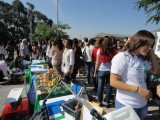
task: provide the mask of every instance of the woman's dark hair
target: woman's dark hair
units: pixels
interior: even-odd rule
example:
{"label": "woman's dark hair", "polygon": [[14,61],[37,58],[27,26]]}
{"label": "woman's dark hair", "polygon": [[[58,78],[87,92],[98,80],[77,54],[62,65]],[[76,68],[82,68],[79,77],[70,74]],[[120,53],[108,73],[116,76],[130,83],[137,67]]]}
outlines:
{"label": "woman's dark hair", "polygon": [[73,44],[75,44],[75,46],[78,46],[78,39],[76,38],[73,39]]}
{"label": "woman's dark hair", "polygon": [[68,44],[70,48],[72,48],[73,42],[71,39],[66,39],[67,42],[68,40]]}
{"label": "woman's dark hair", "polygon": [[112,45],[110,41],[111,41],[111,38],[109,37],[105,37],[102,42],[101,49],[102,47],[102,54],[107,55],[108,55],[108,52],[114,53],[114,50]]}
{"label": "woman's dark hair", "polygon": [[57,46],[59,50],[63,50],[63,46],[64,47],[61,39],[59,38],[55,38],[53,44],[54,46],[58,45]]}
{"label": "woman's dark hair", "polygon": [[13,60],[13,58],[9,57],[5,59],[5,61],[10,62],[14,61]]}
{"label": "woman's dark hair", "polygon": [[66,39],[64,40],[68,41],[68,47],[72,48],[73,42],[74,41],[70,39]]}
{"label": "woman's dark hair", "polygon": [[33,41],[34,45],[37,46],[38,46],[38,42],[37,41]]}
{"label": "woman's dark hair", "polygon": [[87,43],[88,42],[88,38],[86,37],[82,39]]}
{"label": "woman's dark hair", "polygon": [[96,41],[94,38],[91,38],[88,43],[87,46],[92,45],[94,45]]}
{"label": "woman's dark hair", "polygon": [[102,41],[105,39],[101,37],[97,38],[96,39],[95,46],[96,48],[101,47],[102,43]]}
{"label": "woman's dark hair", "polygon": [[147,41],[153,40],[151,41],[155,41],[155,39],[154,35],[150,32],[146,30],[141,30],[137,32],[126,45],[126,47],[129,53],[130,52],[131,52],[147,44],[149,42]]}
{"label": "woman's dark hair", "polygon": [[14,41],[13,40],[9,40],[7,43],[7,45],[14,45]]}
{"label": "woman's dark hair", "polygon": [[116,47],[116,38],[114,36],[111,36],[109,37],[110,41],[110,46],[113,45],[111,46]]}

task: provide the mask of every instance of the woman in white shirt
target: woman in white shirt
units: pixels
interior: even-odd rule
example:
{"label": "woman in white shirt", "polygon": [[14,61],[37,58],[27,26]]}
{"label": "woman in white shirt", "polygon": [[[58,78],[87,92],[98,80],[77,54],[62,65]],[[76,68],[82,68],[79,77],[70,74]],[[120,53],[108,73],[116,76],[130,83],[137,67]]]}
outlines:
{"label": "woman in white shirt", "polygon": [[[155,38],[153,34],[145,30],[141,30],[136,33],[126,45],[127,51],[121,52],[116,55],[112,60],[111,72],[110,83],[113,87],[117,88],[115,106],[117,109],[122,107],[126,105],[128,105],[134,108],[135,112],[137,113],[141,120],[143,120],[147,115],[148,106],[147,108],[147,102],[152,96],[151,92],[147,89],[146,82],[146,76],[147,72],[153,74],[160,75],[160,72],[159,65],[156,59],[154,52],[152,48],[153,44],[154,44]],[[148,57],[149,61],[143,58]]]}
{"label": "woman in white shirt", "polygon": [[52,68],[51,59],[52,61],[52,40],[49,40],[48,43],[46,52],[46,56],[49,66],[49,68]]}
{"label": "woman in white shirt", "polygon": [[90,39],[86,47],[85,47],[83,52],[85,61],[86,72],[87,76],[88,84],[90,84],[90,76],[92,75],[90,75],[92,68],[92,52],[94,48],[95,40],[96,39]]}
{"label": "woman in white shirt", "polygon": [[72,48],[72,44],[73,44],[72,40],[68,39],[67,38],[64,42],[65,49],[63,53],[62,62],[61,69],[62,67],[62,71],[64,74],[64,76],[68,82],[69,81],[72,79],[70,78],[73,71],[75,60],[75,56],[74,52]]}

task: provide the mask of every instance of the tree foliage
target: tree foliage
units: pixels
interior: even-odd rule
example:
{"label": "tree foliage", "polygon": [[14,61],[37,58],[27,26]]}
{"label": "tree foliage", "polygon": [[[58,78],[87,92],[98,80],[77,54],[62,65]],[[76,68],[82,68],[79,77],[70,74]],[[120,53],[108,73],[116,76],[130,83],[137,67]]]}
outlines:
{"label": "tree foliage", "polygon": [[146,22],[147,23],[152,22],[150,23],[154,23],[154,21],[157,25],[160,21],[160,0],[138,0],[138,2],[136,2],[135,8],[139,10],[142,9],[144,9],[145,13],[147,14],[149,18]]}
{"label": "tree foliage", "polygon": [[[47,38],[45,37],[50,37],[55,34],[56,36],[56,28],[53,21],[47,17],[47,16],[40,12],[36,10],[35,11],[35,6],[31,3],[26,3],[26,7],[20,0],[14,0],[12,3],[12,4],[7,3],[3,1],[0,1],[0,40],[6,42],[4,41],[12,40],[10,39],[16,40],[24,38],[41,40]],[[61,30],[63,34],[67,34],[62,30],[70,28],[69,25],[65,24],[61,26]],[[36,36],[36,38],[33,37]],[[44,31],[43,29],[44,27]],[[68,28],[67,27],[68,25]],[[41,33],[43,34],[40,34]],[[38,36],[39,35],[41,36]]]}
{"label": "tree foliage", "polygon": [[35,34],[34,35],[36,40],[40,40],[41,41],[47,39],[45,38],[50,38],[54,35],[54,31],[52,31],[51,26],[50,28],[49,24],[45,23],[38,23],[36,29],[35,30]]}

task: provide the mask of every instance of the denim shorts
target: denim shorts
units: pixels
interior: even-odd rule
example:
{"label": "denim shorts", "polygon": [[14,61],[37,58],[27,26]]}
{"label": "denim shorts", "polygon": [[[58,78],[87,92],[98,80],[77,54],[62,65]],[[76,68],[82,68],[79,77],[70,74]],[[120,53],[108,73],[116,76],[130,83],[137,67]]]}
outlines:
{"label": "denim shorts", "polygon": [[[133,108],[141,120],[144,120],[147,115],[148,107],[147,105],[141,108]],[[115,108],[118,109],[123,107],[126,105],[124,105],[117,100],[115,100]]]}

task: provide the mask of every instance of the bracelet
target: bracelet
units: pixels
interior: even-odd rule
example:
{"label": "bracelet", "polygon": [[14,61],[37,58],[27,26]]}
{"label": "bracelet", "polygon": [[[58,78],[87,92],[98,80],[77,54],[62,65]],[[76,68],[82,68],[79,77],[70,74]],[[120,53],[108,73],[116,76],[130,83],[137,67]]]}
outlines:
{"label": "bracelet", "polygon": [[135,93],[137,93],[139,89],[139,85],[138,87]]}

